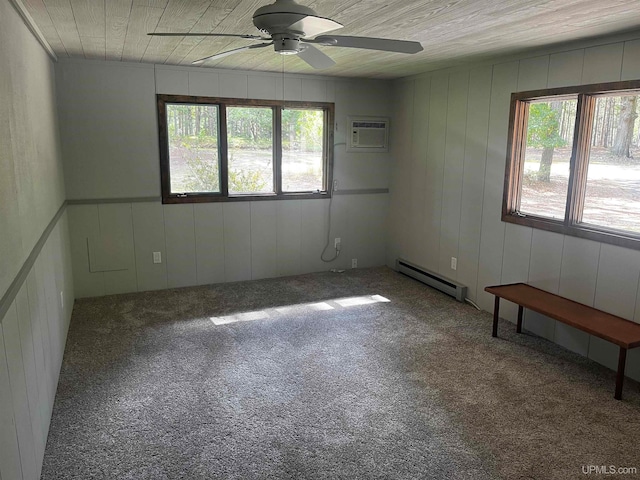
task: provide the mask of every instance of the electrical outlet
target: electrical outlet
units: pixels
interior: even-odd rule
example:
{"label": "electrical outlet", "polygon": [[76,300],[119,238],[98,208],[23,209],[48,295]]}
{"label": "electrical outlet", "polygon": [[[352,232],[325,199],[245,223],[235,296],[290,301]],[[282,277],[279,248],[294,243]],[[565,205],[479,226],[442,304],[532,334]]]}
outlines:
{"label": "electrical outlet", "polygon": [[338,189],[338,180],[336,179],[334,180],[333,181],[333,191],[337,191]]}
{"label": "electrical outlet", "polygon": [[353,268],[357,268],[357,258],[353,258],[351,263],[351,267]]}
{"label": "electrical outlet", "polygon": [[337,237],[334,241],[334,247],[335,249],[339,249],[341,245],[341,238]]}
{"label": "electrical outlet", "polygon": [[158,264],[162,263],[162,261],[161,252],[153,252],[153,262],[154,264]]}
{"label": "electrical outlet", "polygon": [[453,270],[457,270],[457,258],[455,257],[451,257],[451,269]]}

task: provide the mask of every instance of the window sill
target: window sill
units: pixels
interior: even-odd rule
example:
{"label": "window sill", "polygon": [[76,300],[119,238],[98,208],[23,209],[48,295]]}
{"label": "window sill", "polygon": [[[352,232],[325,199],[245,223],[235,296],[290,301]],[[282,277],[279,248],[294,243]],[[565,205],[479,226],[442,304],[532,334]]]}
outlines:
{"label": "window sill", "polygon": [[200,194],[172,195],[163,197],[162,202],[164,204],[199,203],[220,202],[264,201],[275,200],[290,200],[313,199],[324,199],[331,198],[331,193],[323,190],[318,192],[304,192],[294,193],[272,194],[240,194],[225,196],[221,194]]}

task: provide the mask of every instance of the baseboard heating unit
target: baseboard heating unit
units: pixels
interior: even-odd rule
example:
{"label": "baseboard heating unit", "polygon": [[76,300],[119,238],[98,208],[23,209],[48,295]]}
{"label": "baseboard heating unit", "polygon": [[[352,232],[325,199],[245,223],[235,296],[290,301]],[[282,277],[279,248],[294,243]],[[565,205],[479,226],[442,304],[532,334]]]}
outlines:
{"label": "baseboard heating unit", "polygon": [[444,293],[453,297],[460,302],[464,302],[466,297],[467,287],[457,283],[438,274],[402,259],[397,259],[396,263],[397,271],[401,273],[417,280]]}

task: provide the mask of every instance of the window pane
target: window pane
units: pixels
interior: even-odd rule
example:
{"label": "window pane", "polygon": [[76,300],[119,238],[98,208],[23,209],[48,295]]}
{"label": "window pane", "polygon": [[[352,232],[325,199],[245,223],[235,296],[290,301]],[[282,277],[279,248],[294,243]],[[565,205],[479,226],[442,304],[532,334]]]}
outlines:
{"label": "window pane", "polygon": [[233,194],[254,193],[274,193],[273,176],[273,110],[268,107],[228,107],[227,112],[228,168],[229,193]]}
{"label": "window pane", "polygon": [[638,95],[599,97],[596,101],[594,122],[592,133],[585,200],[582,222],[610,228],[640,233],[640,123],[637,119]]}
{"label": "window pane", "polygon": [[568,188],[569,170],[575,123],[577,99],[565,100],[531,102],[529,106],[522,187],[519,211],[523,213],[560,220],[564,220]]}
{"label": "window pane", "polygon": [[219,168],[218,133],[218,105],[209,105],[167,104],[166,108],[169,145],[169,166],[171,187],[171,193],[201,192],[214,193],[220,193]]}
{"label": "window pane", "polygon": [[283,109],[282,114],[282,187],[284,192],[320,191],[324,190],[323,181],[324,154],[323,149],[324,111],[320,109]]}

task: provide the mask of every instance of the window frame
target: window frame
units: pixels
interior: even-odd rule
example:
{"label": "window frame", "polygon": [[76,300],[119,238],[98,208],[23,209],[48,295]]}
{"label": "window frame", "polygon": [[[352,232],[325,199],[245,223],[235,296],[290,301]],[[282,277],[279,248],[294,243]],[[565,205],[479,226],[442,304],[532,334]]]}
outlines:
{"label": "window frame", "polygon": [[[511,93],[506,164],[502,208],[502,221],[629,248],[640,250],[640,233],[637,234],[580,222],[584,208],[591,138],[595,109],[595,102],[598,97],[618,94],[636,90],[640,96],[640,80],[625,81],[528,91]],[[524,155],[528,116],[528,107],[532,101],[547,100],[563,100],[577,97],[576,121],[569,167],[570,169],[564,220],[559,220],[528,214],[524,214],[518,211],[524,170]]]}
{"label": "window frame", "polygon": [[[161,193],[163,204],[276,200],[299,199],[315,199],[330,198],[332,194],[330,187],[333,183],[333,157],[335,104],[327,102],[286,101],[254,99],[157,94],[156,98],[159,141]],[[171,193],[169,144],[166,108],[167,104],[210,105],[218,105],[218,131],[220,178],[220,192],[193,192]],[[274,193],[252,193],[230,194],[228,190],[228,158],[227,107],[270,107],[273,112],[273,169]],[[282,110],[288,108],[324,110],[323,153],[323,190],[312,192],[282,192]]]}

